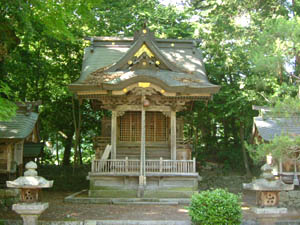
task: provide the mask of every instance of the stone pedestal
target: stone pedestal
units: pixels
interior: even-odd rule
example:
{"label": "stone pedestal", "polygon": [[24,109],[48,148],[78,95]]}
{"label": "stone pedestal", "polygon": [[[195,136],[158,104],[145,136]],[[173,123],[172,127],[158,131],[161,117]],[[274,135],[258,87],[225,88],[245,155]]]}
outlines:
{"label": "stone pedestal", "polygon": [[256,191],[256,203],[258,207],[252,208],[252,211],[258,214],[278,214],[287,213],[287,208],[279,208],[279,195],[280,191],[290,191],[294,189],[294,184],[288,185],[284,183],[280,180],[276,180],[272,173],[272,169],[269,164],[265,164],[261,169],[263,173],[259,179],[257,179],[250,183],[244,183],[243,186],[244,189],[249,190]]}
{"label": "stone pedestal", "polygon": [[18,204],[14,204],[12,208],[12,209],[22,217],[24,225],[37,225],[38,223],[38,218],[48,207],[49,206],[48,203],[20,203]]}

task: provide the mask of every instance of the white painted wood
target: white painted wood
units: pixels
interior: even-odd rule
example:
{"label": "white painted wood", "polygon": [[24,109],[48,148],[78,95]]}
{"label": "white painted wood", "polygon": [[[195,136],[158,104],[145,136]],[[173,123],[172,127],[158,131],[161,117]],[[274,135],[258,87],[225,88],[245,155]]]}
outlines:
{"label": "white painted wood", "polygon": [[[280,174],[285,175],[293,175],[296,173],[294,172],[283,172]],[[296,172],[297,175],[300,176],[300,172]]]}
{"label": "white painted wood", "polygon": [[[116,110],[119,111],[141,111],[141,107],[138,105],[120,105],[116,107]],[[169,111],[172,109],[168,106],[149,106],[147,109],[147,111],[155,111],[164,112]]]}
{"label": "white painted wood", "polygon": [[112,146],[111,145],[107,145],[104,152],[101,157],[101,160],[105,160],[108,159],[109,155],[111,152]]}
{"label": "white painted wood", "polygon": [[[195,174],[195,163],[195,159],[191,160],[163,160],[162,158],[158,160],[145,160],[145,173],[144,178],[150,174],[162,174],[160,175],[169,174]],[[132,160],[126,158],[122,159],[113,160],[115,159],[101,160],[93,160],[92,165],[92,173],[111,174],[119,175],[130,174],[136,174],[136,175],[140,174],[140,164],[141,166],[140,160]]]}
{"label": "white painted wood", "polygon": [[176,113],[175,111],[171,111],[171,158],[172,160],[176,160]]}
{"label": "white painted wood", "polygon": [[145,110],[143,105],[145,98],[146,97],[142,96],[142,102],[141,119],[141,149],[140,160],[141,164],[140,169],[140,177],[139,182],[140,180],[140,185],[145,185],[145,129],[146,131],[145,122]]}
{"label": "white painted wood", "polygon": [[116,159],[116,148],[117,132],[117,111],[112,111],[111,128],[111,157],[112,159]]}

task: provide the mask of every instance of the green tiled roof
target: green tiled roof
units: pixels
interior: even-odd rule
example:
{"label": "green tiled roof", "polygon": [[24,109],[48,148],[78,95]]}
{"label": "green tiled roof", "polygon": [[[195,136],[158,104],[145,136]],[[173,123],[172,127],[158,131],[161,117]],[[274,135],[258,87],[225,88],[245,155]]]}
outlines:
{"label": "green tiled roof", "polygon": [[41,153],[44,146],[44,144],[42,143],[25,143],[24,145],[23,152],[24,150],[23,155],[25,157],[38,157]]}
{"label": "green tiled roof", "polygon": [[[199,90],[202,89],[211,94],[218,92],[220,86],[210,83],[207,77],[203,61],[201,52],[195,44],[195,40],[158,39],[147,35],[141,35],[135,39],[125,38],[120,38],[98,37],[91,40],[91,45],[85,49],[83,63],[80,78],[69,86],[72,91],[101,89],[108,90],[120,90],[120,84],[134,77],[145,77],[154,78],[161,81],[175,92],[177,87],[188,87]],[[137,68],[133,70],[124,69],[124,66],[132,56],[140,47],[142,43],[146,44],[152,53],[159,58],[159,61],[166,65],[169,69],[165,69],[153,70]],[[190,89],[185,89],[187,94]]]}
{"label": "green tiled roof", "polygon": [[256,126],[258,130],[259,134],[263,139],[267,141],[271,141],[275,136],[279,136],[282,134],[289,134],[293,136],[297,136],[300,135],[300,118],[298,117],[284,118],[273,118],[265,117],[267,118],[259,117],[254,117],[254,123]]}
{"label": "green tiled roof", "polygon": [[33,130],[38,118],[38,114],[33,112],[27,113],[28,114],[18,112],[16,116],[9,121],[0,121],[0,139],[23,139],[27,137]]}

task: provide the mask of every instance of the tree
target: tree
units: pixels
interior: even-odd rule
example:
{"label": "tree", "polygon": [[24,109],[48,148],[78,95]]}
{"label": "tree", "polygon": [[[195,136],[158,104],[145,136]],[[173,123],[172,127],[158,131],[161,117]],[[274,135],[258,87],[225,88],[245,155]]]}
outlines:
{"label": "tree", "polygon": [[7,99],[8,98],[2,97],[1,96],[1,95],[8,96],[11,94],[11,91],[8,86],[3,83],[0,83],[0,121],[3,121],[8,120],[15,115],[16,111],[17,108],[15,104]]}
{"label": "tree", "polygon": [[251,156],[254,160],[256,163],[263,161],[266,157],[268,155],[272,155],[272,158],[278,162],[281,160],[284,161],[289,159],[298,160],[300,159],[300,154],[299,156],[300,148],[300,138],[299,136],[293,137],[289,136],[289,134],[282,134],[282,135],[274,137],[274,139],[267,143],[263,143],[256,146],[247,146],[247,147],[251,153]]}
{"label": "tree", "polygon": [[[238,165],[244,161],[244,166],[248,174],[250,173],[244,142],[250,138],[253,123],[252,119],[255,113],[252,109],[252,105],[260,105],[273,104],[279,98],[290,95],[295,95],[295,86],[290,84],[290,79],[286,76],[282,76],[282,80],[278,79],[278,74],[271,73],[265,66],[263,70],[259,70],[254,57],[254,53],[260,36],[262,32],[267,32],[270,27],[267,21],[273,18],[288,18],[290,9],[287,1],[278,1],[274,0],[260,1],[234,1],[230,0],[222,1],[215,0],[211,1],[200,1],[194,0],[189,2],[189,6],[198,15],[198,21],[194,24],[197,28],[196,37],[202,40],[201,47],[202,48],[208,76],[213,83],[221,85],[222,87],[219,93],[215,95],[213,101],[208,102],[207,108],[200,104],[193,110],[196,114],[193,120],[189,119],[190,123],[200,128],[195,130],[201,131],[197,136],[201,138],[197,147],[203,149],[205,155],[218,156],[218,160],[227,162],[231,164]],[[205,120],[200,123],[198,118]],[[263,50],[261,46],[258,46],[259,50]]]}
{"label": "tree", "polygon": [[[0,63],[1,76],[0,80],[4,81],[15,92],[13,97],[26,101],[43,100],[40,109],[41,133],[43,140],[62,144],[64,155],[64,164],[69,164],[74,142],[74,122],[72,108],[72,95],[68,90],[67,85],[79,78],[82,62],[85,36],[108,36],[121,35],[130,36],[146,22],[158,35],[166,37],[187,37],[190,33],[190,29],[186,14],[178,11],[173,7],[160,6],[159,1],[95,1],[91,0],[59,1],[46,0],[20,1],[6,1],[1,2],[0,9],[0,19],[4,35],[0,37],[4,44],[0,50],[6,54],[2,56]],[[82,128],[78,134],[84,142],[77,143],[80,150],[81,146],[91,146],[92,136],[96,136],[100,126],[101,112],[93,118],[94,113],[85,102],[81,110],[83,115],[82,122]],[[75,117],[78,118],[78,111],[79,107],[75,107]],[[78,105],[77,99],[74,105]],[[85,119],[89,118],[88,123]]]}

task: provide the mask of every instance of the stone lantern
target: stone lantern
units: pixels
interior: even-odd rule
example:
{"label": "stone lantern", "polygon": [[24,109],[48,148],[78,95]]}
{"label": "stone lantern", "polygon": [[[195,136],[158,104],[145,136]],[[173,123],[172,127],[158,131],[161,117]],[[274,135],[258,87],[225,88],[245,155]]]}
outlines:
{"label": "stone lantern", "polygon": [[42,177],[38,176],[37,171],[36,172],[37,166],[33,161],[27,163],[25,167],[26,171],[24,172],[24,176],[22,176],[13,181],[7,181],[6,183],[8,188],[16,188],[21,190],[21,203],[15,204],[13,205],[12,209],[22,216],[24,225],[37,225],[37,220],[41,213],[45,211],[49,207],[48,203],[44,203],[40,202],[40,192],[41,188],[49,188],[53,186],[53,181],[49,181]]}
{"label": "stone lantern", "polygon": [[263,172],[259,179],[257,179],[250,183],[243,183],[243,189],[248,190],[256,191],[256,203],[258,207],[253,209],[254,212],[258,214],[270,214],[287,213],[287,208],[278,208],[279,200],[279,193],[282,191],[289,191],[295,189],[293,184],[288,185],[278,179],[276,180],[274,175],[272,173],[272,167],[268,164],[266,164],[261,167],[262,172]]}

